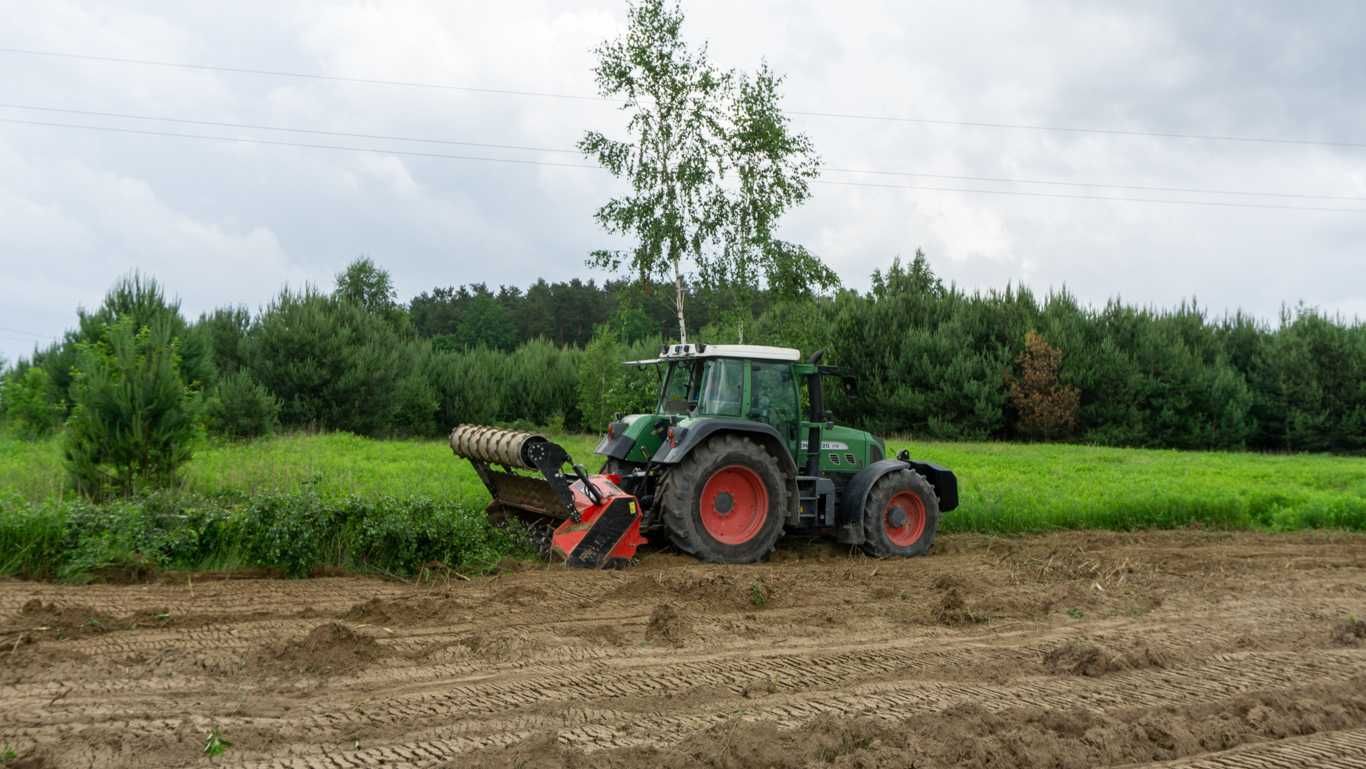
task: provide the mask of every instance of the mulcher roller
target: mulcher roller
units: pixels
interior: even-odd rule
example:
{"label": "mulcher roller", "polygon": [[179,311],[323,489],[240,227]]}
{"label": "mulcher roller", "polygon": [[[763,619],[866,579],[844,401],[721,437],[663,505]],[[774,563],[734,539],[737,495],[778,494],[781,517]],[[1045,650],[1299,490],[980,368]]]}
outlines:
{"label": "mulcher roller", "polygon": [[539,464],[546,456],[548,439],[539,434],[501,429],[493,427],[474,425],[459,425],[452,430],[449,441],[452,451],[458,456],[479,462],[533,470],[539,470]]}

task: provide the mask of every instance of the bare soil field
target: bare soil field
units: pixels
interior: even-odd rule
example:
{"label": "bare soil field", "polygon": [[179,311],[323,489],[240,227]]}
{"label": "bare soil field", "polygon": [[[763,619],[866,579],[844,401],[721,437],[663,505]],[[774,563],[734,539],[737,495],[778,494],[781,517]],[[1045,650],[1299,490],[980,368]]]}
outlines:
{"label": "bare soil field", "polygon": [[[1322,533],[1271,535],[1184,531],[1133,534],[1072,533],[1012,539],[945,535],[930,558],[884,562],[849,555],[828,545],[785,541],[770,563],[747,567],[706,566],[669,553],[651,553],[627,571],[590,573],[513,565],[497,575],[466,580],[456,575],[416,584],[352,576],[293,581],[177,575],[152,584],[75,586],[0,582],[0,739],[17,753],[6,767],[465,767],[792,767],[1079,767],[1125,765],[1185,767],[1366,767],[1366,536]],[[231,743],[216,759],[203,751],[212,730]]]}

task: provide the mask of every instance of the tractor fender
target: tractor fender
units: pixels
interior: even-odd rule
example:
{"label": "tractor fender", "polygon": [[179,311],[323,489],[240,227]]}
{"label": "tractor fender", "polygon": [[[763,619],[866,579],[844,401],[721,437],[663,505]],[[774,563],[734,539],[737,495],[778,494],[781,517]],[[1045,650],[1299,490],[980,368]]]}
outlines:
{"label": "tractor fender", "polygon": [[863,540],[862,515],[867,498],[876,482],[889,473],[904,469],[914,470],[929,481],[939,499],[941,514],[958,507],[956,476],[949,470],[929,463],[912,460],[884,459],[870,464],[854,476],[846,485],[840,501],[837,531],[838,540],[843,543],[861,544]]}
{"label": "tractor fender", "polygon": [[607,432],[603,434],[594,452],[599,455],[620,460],[626,460],[629,453],[635,444],[635,440],[626,434],[629,423],[621,420],[611,422]]}
{"label": "tractor fender", "polygon": [[766,423],[743,420],[709,419],[687,427],[673,427],[674,439],[664,441],[651,459],[652,464],[670,465],[679,463],[695,448],[714,435],[725,433],[742,434],[757,441],[776,457],[789,482],[790,519],[795,519],[800,506],[797,484],[797,465],[783,439],[776,429]]}

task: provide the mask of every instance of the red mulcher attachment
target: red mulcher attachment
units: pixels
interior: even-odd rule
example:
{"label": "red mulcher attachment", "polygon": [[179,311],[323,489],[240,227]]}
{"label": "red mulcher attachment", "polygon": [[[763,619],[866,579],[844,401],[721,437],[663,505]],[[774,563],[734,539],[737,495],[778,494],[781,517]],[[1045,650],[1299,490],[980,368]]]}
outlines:
{"label": "red mulcher attachment", "polygon": [[568,566],[600,568],[632,559],[638,546],[648,541],[640,534],[641,516],[636,498],[618,488],[608,476],[598,475],[583,478],[570,485],[579,517],[566,520],[556,528],[552,538],[552,552],[563,558]]}
{"label": "red mulcher attachment", "polygon": [[[620,489],[609,475],[588,475],[581,465],[574,465],[563,448],[540,435],[472,425],[459,425],[451,433],[450,444],[454,454],[468,459],[492,496],[489,511],[508,508],[519,512],[522,518],[561,520],[551,538],[551,552],[563,558],[568,566],[602,569],[633,557],[638,546],[647,542],[640,534],[641,512],[636,498]],[[514,468],[538,471],[542,477],[515,472]],[[565,463],[573,467],[572,475],[562,472]]]}

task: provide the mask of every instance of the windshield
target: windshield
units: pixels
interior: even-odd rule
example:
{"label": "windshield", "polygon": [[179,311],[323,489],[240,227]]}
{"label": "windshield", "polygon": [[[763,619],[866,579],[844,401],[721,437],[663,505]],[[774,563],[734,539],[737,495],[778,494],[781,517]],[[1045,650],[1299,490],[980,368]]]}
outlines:
{"label": "windshield", "polygon": [[740,416],[742,407],[743,393],[744,361],[731,359],[708,359],[701,361],[679,361],[671,363],[661,396],[658,414],[690,414],[728,416]]}
{"label": "windshield", "polygon": [[688,414],[692,409],[695,401],[693,382],[693,374],[697,367],[694,361],[671,362],[667,374],[667,378],[661,396],[658,413],[665,414]]}

